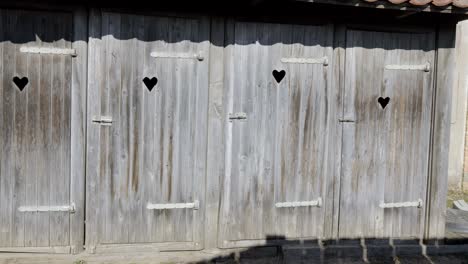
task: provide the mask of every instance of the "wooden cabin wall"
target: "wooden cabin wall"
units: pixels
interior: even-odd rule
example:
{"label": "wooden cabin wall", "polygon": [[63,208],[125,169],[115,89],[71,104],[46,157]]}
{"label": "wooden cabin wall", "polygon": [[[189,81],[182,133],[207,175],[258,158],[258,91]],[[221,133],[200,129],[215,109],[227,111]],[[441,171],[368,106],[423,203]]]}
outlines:
{"label": "wooden cabin wall", "polygon": [[[75,206],[75,212],[69,215],[66,241],[62,246],[36,243],[20,245],[0,234],[1,250],[78,252],[85,246],[91,252],[118,251],[135,247],[162,250],[196,250],[204,248],[251,246],[295,240],[325,240],[366,236],[372,237],[403,236],[412,232],[412,237],[430,239],[444,237],[451,96],[453,82],[455,23],[425,26],[423,21],[412,20],[412,26],[407,26],[404,21],[363,26],[362,20],[330,13],[313,19],[305,15],[279,18],[266,12],[256,16],[252,10],[243,15],[204,13],[130,10],[58,6],[52,9],[70,14],[69,44],[79,55],[70,58],[69,95],[69,136],[62,148],[68,151],[64,156],[69,164],[68,192],[63,192]],[[353,157],[348,150],[354,119],[361,114],[379,130],[379,123],[359,110],[376,111],[376,104],[362,102],[363,108],[353,108],[358,101],[349,93],[351,79],[346,73],[355,69],[348,59],[354,57],[353,65],[403,61],[413,56],[416,62],[427,60],[432,68],[429,73],[386,73],[390,81],[399,85],[398,96],[410,96],[407,91],[415,92],[423,105],[424,125],[407,133],[424,138],[411,152],[417,169],[412,168],[411,162],[401,167],[401,171],[418,172],[418,180],[407,186],[418,188],[418,195],[395,194],[396,200],[422,197],[423,209],[405,209],[408,214],[377,212],[381,195],[398,191],[408,179],[400,175],[392,189],[373,191],[374,202],[361,212],[356,211],[358,201],[365,201],[358,189],[347,189],[352,182],[382,188],[377,182],[356,181],[345,173],[348,167],[343,161]],[[404,223],[408,230],[391,229],[381,220],[372,223],[374,230],[363,232],[345,217],[366,219],[372,213],[377,218],[390,215],[392,225]],[[276,202],[315,201],[320,198],[322,207],[298,208],[276,208]],[[146,209],[148,204],[178,203],[194,207],[175,211]],[[155,58],[150,55],[153,50],[182,55],[199,55],[204,58]],[[4,147],[21,136],[34,137],[35,133],[9,133],[10,137],[2,137],[2,153],[10,150]],[[421,37],[416,34],[410,48],[394,48],[405,44],[405,37],[421,30],[429,34]],[[282,63],[281,58],[313,58],[310,64]],[[21,177],[1,172],[0,182],[22,182]],[[9,195],[0,199],[0,208],[14,208],[6,203],[21,202]],[[381,81],[370,66],[365,69],[373,86]],[[357,55],[348,45],[367,48],[377,53]],[[38,10],[38,6],[11,4],[5,8]],[[419,91],[399,80],[403,76],[418,83]],[[375,61],[386,44],[388,52],[386,61]],[[4,84],[0,93],[13,86],[3,71]],[[157,78],[157,82],[150,90],[143,77]],[[376,140],[366,148],[377,152],[382,141]],[[414,216],[413,210],[418,210],[417,226],[404,216]],[[350,43],[354,33],[369,41]],[[274,79],[273,70],[286,72],[284,78]],[[28,155],[20,151],[14,162]],[[362,132],[362,142],[373,133]],[[370,161],[376,174],[381,169]],[[0,109],[9,109],[8,104],[0,103]],[[50,213],[27,213],[37,217]],[[13,127],[22,131],[22,123]],[[31,92],[27,89],[14,96]],[[9,159],[8,151],[1,161]],[[0,194],[13,194],[9,189]],[[369,31],[384,32],[366,35]],[[362,100],[371,100],[377,93]],[[406,119],[413,112],[401,115]],[[27,101],[20,107],[29,108]],[[404,111],[410,105],[400,105]]]}

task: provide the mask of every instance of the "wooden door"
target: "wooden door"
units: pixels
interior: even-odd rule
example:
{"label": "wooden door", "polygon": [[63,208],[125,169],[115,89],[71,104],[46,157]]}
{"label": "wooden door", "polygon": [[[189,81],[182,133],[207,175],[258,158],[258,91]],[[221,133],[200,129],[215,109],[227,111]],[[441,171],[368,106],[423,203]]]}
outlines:
{"label": "wooden door", "polygon": [[431,124],[431,114],[433,95],[434,48],[435,36],[431,31],[398,33],[348,30],[346,36],[345,86],[343,99],[344,105],[341,189],[339,232],[340,238],[371,237],[421,237],[424,228]]}
{"label": "wooden door", "polygon": [[71,126],[72,44],[71,39],[73,34],[71,14],[12,10],[0,10],[0,198],[0,251],[37,251],[70,252],[71,227],[71,213],[75,210],[70,197],[71,173]]}
{"label": "wooden door", "polygon": [[160,243],[160,249],[193,249],[201,247],[201,238],[204,191],[207,118],[209,42],[209,25],[206,20],[194,18],[158,17],[112,13],[105,13],[91,17],[91,33],[101,37],[91,41],[90,62],[91,67],[89,93],[88,180],[92,187],[88,192],[88,245],[104,248],[108,244]]}
{"label": "wooden door", "polygon": [[286,238],[311,237],[315,238],[323,236],[324,228],[324,204],[328,202],[325,197],[325,190],[328,178],[327,171],[329,130],[332,125],[330,121],[330,109],[334,107],[334,101],[330,84],[332,44],[333,27],[326,25],[313,26],[239,22],[234,22],[229,25],[225,83],[227,97],[226,108],[226,140],[225,169],[220,216],[220,247],[246,246],[264,242],[264,240],[281,240]]}

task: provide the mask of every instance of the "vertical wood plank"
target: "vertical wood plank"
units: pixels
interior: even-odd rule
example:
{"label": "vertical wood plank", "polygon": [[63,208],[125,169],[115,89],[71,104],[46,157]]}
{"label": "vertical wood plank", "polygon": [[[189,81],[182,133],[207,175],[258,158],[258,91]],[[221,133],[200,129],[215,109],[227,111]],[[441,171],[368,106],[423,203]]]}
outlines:
{"label": "vertical wood plank", "polygon": [[82,8],[74,12],[73,17],[73,41],[72,46],[79,55],[72,60],[71,85],[71,121],[70,126],[71,130],[70,139],[70,157],[71,161],[70,166],[70,175],[71,179],[70,186],[70,202],[75,204],[75,213],[70,216],[70,237],[71,253],[76,254],[83,250],[85,233],[85,200],[86,156],[87,110],[86,106],[88,63],[88,12]]}
{"label": "vertical wood plank", "polygon": [[[9,78],[4,76],[5,74],[5,70],[4,63],[0,63],[0,83],[2,86],[0,90],[0,154],[0,176],[0,227],[1,225],[0,234],[0,245],[8,245],[9,239],[7,229],[8,222],[7,205],[7,185],[8,179],[6,176],[5,164],[6,148],[6,131],[7,127],[6,125],[4,104],[6,95],[7,95],[6,86],[4,81]],[[0,33],[0,61],[4,61],[5,40],[7,36],[4,29]],[[0,9],[0,28],[5,28],[6,24],[5,22],[6,18],[4,11]]]}
{"label": "vertical wood plank", "polygon": [[[54,151],[51,147],[51,130],[47,128],[52,126],[51,94],[52,88],[52,56],[41,56],[40,61],[41,65],[39,103],[39,129],[37,132],[42,150],[38,157],[37,190],[37,201],[38,205],[45,205],[50,204],[50,176],[53,172],[53,169],[51,155]],[[46,246],[49,244],[50,220],[50,212],[39,212],[36,219],[37,223],[36,238],[36,246]],[[45,19],[41,19],[41,24],[44,30],[43,38],[48,39],[54,38],[52,30],[48,30],[51,25],[51,21],[46,21]]]}
{"label": "vertical wood plank", "polygon": [[[29,205],[33,206],[37,205],[37,176],[38,160],[40,153],[40,148],[38,148],[40,141],[37,133],[39,126],[40,91],[40,86],[41,62],[40,55],[36,54],[31,54],[28,59],[28,63],[35,66],[28,68],[29,87],[28,92],[28,134],[30,135],[28,143],[28,150],[30,157],[27,162],[28,175],[26,187],[28,191],[26,193],[25,205]],[[37,221],[36,223],[37,214],[33,212],[24,213],[25,220],[24,224],[25,232],[25,246],[35,246],[35,236],[37,232]],[[33,27],[33,32],[40,36],[44,32],[40,22],[40,18],[36,18]],[[41,45],[40,39],[27,44],[31,45]]]}
{"label": "vertical wood plank", "polygon": [[223,173],[224,167],[222,158],[224,154],[224,129],[225,115],[223,98],[224,92],[224,61],[225,19],[221,17],[214,17],[211,22],[210,48],[209,75],[208,129],[207,154],[207,171],[205,205],[205,216],[204,220],[205,232],[205,248],[217,248],[218,222],[220,202],[221,181],[224,175]]}
{"label": "vertical wood plank", "polygon": [[[26,148],[28,121],[27,110],[28,99],[27,94],[15,88],[15,95],[14,138],[15,154],[13,157],[15,162],[14,169],[14,187],[12,201],[12,234],[11,246],[24,246],[24,215],[17,210],[18,207],[25,203],[27,174],[26,173],[28,164],[24,163],[26,159]],[[31,17],[25,12],[17,11],[17,18],[11,38],[11,42],[15,44],[16,59],[15,72],[15,76],[27,76],[28,68],[27,59],[28,61],[28,55],[18,53],[18,46],[24,43],[28,42],[26,35],[13,34],[16,30],[21,29],[28,33],[32,31],[32,26],[33,22]]]}
{"label": "vertical wood plank", "polygon": [[100,152],[100,127],[92,122],[92,117],[100,115],[101,104],[100,101],[100,86],[102,70],[102,56],[101,52],[102,46],[102,37],[101,33],[102,23],[101,11],[97,9],[91,9],[89,16],[89,39],[88,66],[87,90],[87,110],[86,114],[87,118],[86,149],[86,194],[86,204],[92,204],[97,206],[86,206],[86,249],[92,253],[99,240],[100,223],[102,222],[101,209],[101,205],[101,196],[95,195],[99,193],[100,181],[99,183],[101,157]]}
{"label": "vertical wood plank", "polygon": [[452,103],[451,95],[455,85],[464,85],[463,77],[466,73],[462,60],[466,58],[464,44],[458,40],[463,40],[462,35],[465,29],[463,23],[457,26],[457,44],[463,44],[455,47],[455,33],[451,25],[441,25],[438,33],[437,48],[436,81],[434,109],[432,118],[433,122],[432,133],[432,144],[430,166],[430,174],[428,182],[428,221],[426,231],[426,238],[431,238],[440,239],[445,237],[445,227],[446,207],[448,164],[450,132],[451,109]]}

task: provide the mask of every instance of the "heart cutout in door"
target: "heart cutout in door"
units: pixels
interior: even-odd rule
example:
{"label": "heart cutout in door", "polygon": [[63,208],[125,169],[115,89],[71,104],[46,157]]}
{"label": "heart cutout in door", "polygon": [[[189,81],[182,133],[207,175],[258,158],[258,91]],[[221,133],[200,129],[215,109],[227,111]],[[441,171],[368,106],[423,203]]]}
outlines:
{"label": "heart cutout in door", "polygon": [[25,88],[28,83],[29,82],[27,77],[24,77],[20,78],[16,76],[13,79],[13,81],[20,91],[21,91]]}
{"label": "heart cutout in door", "polygon": [[286,72],[283,70],[279,71],[275,70],[274,69],[272,73],[273,75],[273,76],[277,82],[278,83],[280,83],[285,76]]}
{"label": "heart cutout in door", "polygon": [[152,90],[156,85],[158,81],[159,80],[155,77],[154,77],[150,79],[147,77],[146,76],[143,80],[144,83],[149,91],[151,92]]}
{"label": "heart cutout in door", "polygon": [[390,98],[389,97],[383,98],[384,97],[379,97],[378,99],[378,103],[381,105],[382,109],[386,109],[384,108],[389,104],[390,100]]}

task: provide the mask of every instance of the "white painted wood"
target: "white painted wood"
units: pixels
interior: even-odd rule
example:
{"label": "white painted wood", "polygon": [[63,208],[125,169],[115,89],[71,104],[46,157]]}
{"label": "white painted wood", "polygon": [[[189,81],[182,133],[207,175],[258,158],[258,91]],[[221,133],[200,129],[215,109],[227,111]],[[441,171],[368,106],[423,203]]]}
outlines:
{"label": "white painted wood", "polygon": [[24,46],[20,47],[20,52],[25,53],[41,54],[50,55],[70,55],[74,57],[77,56],[76,50],[75,49],[57,48],[37,47],[31,46]]}

